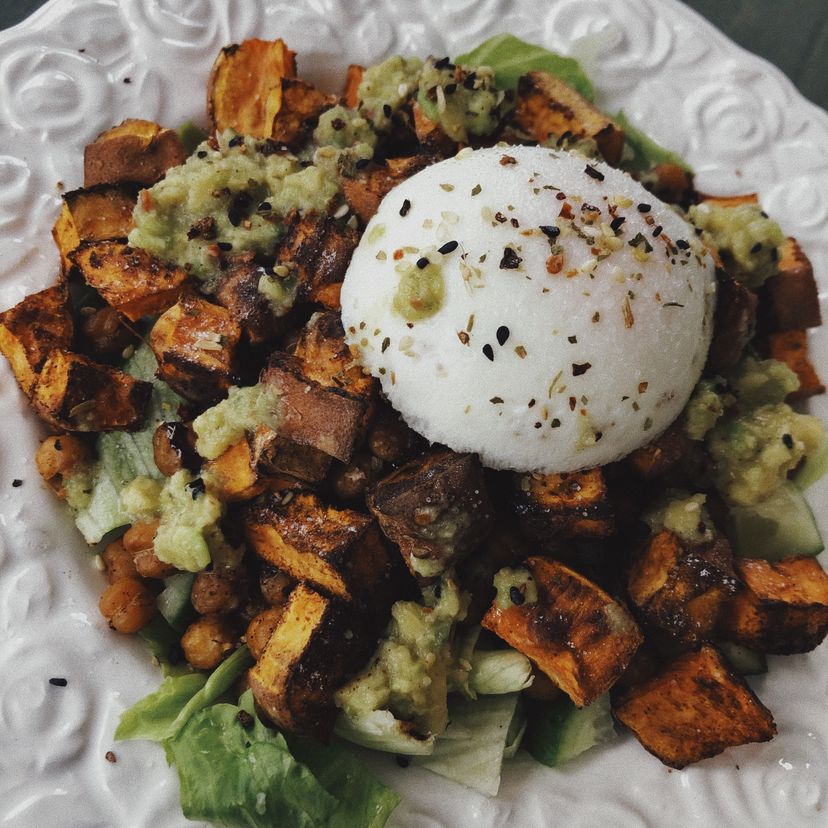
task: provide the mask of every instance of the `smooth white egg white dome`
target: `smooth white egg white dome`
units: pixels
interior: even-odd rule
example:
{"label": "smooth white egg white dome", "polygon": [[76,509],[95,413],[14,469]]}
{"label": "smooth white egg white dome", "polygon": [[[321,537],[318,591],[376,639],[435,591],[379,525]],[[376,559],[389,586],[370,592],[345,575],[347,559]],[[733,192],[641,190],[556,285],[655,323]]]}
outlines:
{"label": "smooth white egg white dome", "polygon": [[[688,223],[623,172],[576,154],[536,147],[509,146],[467,151],[421,171],[388,194],[366,229],[347,272],[342,292],[342,317],[348,339],[365,368],[380,379],[385,395],[414,430],[457,451],[476,452],[489,467],[550,473],[593,467],[614,461],[656,438],[682,411],[701,372],[710,342],[715,295],[714,265]],[[411,272],[425,259],[440,266],[445,294],[438,310],[428,318],[412,321],[393,308],[403,270]]]}

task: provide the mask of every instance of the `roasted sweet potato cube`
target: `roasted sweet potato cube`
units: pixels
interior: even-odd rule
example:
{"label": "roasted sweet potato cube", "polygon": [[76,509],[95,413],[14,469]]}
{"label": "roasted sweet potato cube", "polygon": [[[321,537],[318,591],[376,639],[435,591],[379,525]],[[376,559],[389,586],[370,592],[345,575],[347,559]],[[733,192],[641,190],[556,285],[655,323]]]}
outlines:
{"label": "roasted sweet potato cube", "polygon": [[325,739],[330,733],[337,715],[332,695],[349,677],[359,671],[374,648],[381,626],[346,604],[318,593],[305,584],[299,584],[292,591],[286,607],[258,662],[249,672],[249,682],[257,703],[277,726],[289,732],[306,734]]}
{"label": "roasted sweet potato cube", "polygon": [[38,374],[47,358],[53,349],[67,349],[71,347],[74,331],[74,326],[69,301],[68,290],[63,283],[27,296],[16,305],[0,314],[0,350],[8,360],[17,381],[24,393],[30,396]]}
{"label": "roasted sweet potato cube", "polygon": [[718,628],[724,637],[764,653],[789,654],[808,652],[820,644],[828,632],[828,577],[815,557],[792,557],[776,562],[754,559],[736,559],[736,571],[746,587],[723,606]]}
{"label": "roasted sweet potato cube", "polygon": [[817,286],[811,262],[794,237],[788,237],[780,248],[780,256],[777,267],[778,273],[768,279],[763,287],[763,305],[766,305],[768,328],[771,332],[793,330],[820,326],[822,321]]}
{"label": "roasted sweet potato cube", "polygon": [[713,335],[707,357],[705,369],[708,373],[723,373],[734,367],[739,360],[745,347],[753,336],[755,327],[758,301],[757,295],[735,279],[724,268],[716,267],[717,295]]}
{"label": "roasted sweet potato cube", "polygon": [[184,269],[164,262],[142,249],[133,248],[118,239],[83,243],[68,256],[78,268],[87,284],[97,290],[106,302],[129,320],[136,321],[144,316],[161,313],[175,304],[188,281],[188,276]]}
{"label": "roasted sweet potato cube", "polygon": [[512,510],[518,517],[521,530],[529,536],[538,540],[546,540],[553,537],[572,538],[606,537],[614,533],[614,516],[605,479],[601,470],[597,468],[580,472],[556,474],[527,473],[513,476]]}
{"label": "roasted sweet potato cube", "polygon": [[624,131],[618,124],[603,114],[571,87],[551,74],[539,71],[533,71],[520,78],[513,120],[515,125],[539,143],[551,138],[556,139],[566,135],[578,139],[594,139],[603,158],[610,164],[617,165],[620,161],[624,143]]}
{"label": "roasted sweet potato cube", "polygon": [[360,102],[358,90],[364,76],[365,68],[360,65],[352,64],[348,66],[343,93],[343,99],[346,106],[353,109],[357,108]]}
{"label": "roasted sweet potato cube", "polygon": [[807,330],[787,330],[787,331],[771,334],[769,338],[770,357],[785,363],[797,376],[800,382],[799,388],[795,391],[790,393],[787,398],[789,402],[800,401],[825,392],[825,386],[821,381],[809,357]]}
{"label": "roasted sweet potato cube", "polygon": [[439,123],[434,121],[427,116],[418,103],[414,102],[412,106],[413,124],[416,137],[424,152],[443,157],[453,154],[457,149],[457,143],[446,134]]}
{"label": "roasted sweet potato cube", "polygon": [[382,480],[369,492],[366,501],[386,536],[399,545],[403,557],[412,574],[422,579],[432,578],[464,557],[483,541],[493,528],[494,510],[487,491],[482,467],[476,455],[460,454],[446,450],[437,450],[411,461]]}
{"label": "roasted sweet potato cube", "polygon": [[691,543],[681,540],[675,533],[664,530],[653,535],[640,556],[634,561],[628,576],[628,594],[643,620],[685,645],[692,645],[711,638],[723,602],[740,588],[733,567],[733,555],[725,537],[719,536],[708,542]]}
{"label": "roasted sweet potato cube", "polygon": [[363,599],[379,588],[387,590],[394,570],[391,553],[375,522],[367,515],[348,509],[336,509],[325,504],[312,493],[301,493],[285,501],[275,496],[267,496],[247,509],[244,521],[246,537],[259,557],[300,581],[309,583],[327,594],[349,601]]}
{"label": "roasted sweet potato cube", "polygon": [[162,127],[154,122],[138,119],[127,119],[120,124],[100,134],[93,143],[86,146],[84,153],[84,186],[89,187],[100,184],[116,184],[124,182],[132,182],[148,187],[159,181],[169,168],[183,164],[187,155],[179,135],[173,130]]}
{"label": "roasted sweet potato cube", "polygon": [[43,366],[33,388],[32,403],[38,415],[53,427],[70,431],[89,432],[133,429],[140,425],[153,388],[150,383],[137,380],[122,371],[94,362],[86,357],[63,349],[54,349]]}
{"label": "roasted sweet potato cube", "polygon": [[303,80],[282,77],[281,82],[281,104],[273,119],[271,137],[280,144],[291,147],[296,147],[303,143],[309,134],[315,127],[322,112],[336,104],[337,97],[323,94],[311,84]]}
{"label": "roasted sweet potato cube", "polygon": [[538,589],[538,600],[509,606],[504,610],[494,602],[480,623],[531,660],[580,707],[588,704],[608,690],[624,671],[643,639],[639,630],[626,608],[593,583],[561,563],[538,557],[526,559],[525,565],[533,577]]}
{"label": "roasted sweet potato cube", "polygon": [[333,461],[332,456],[311,446],[297,444],[266,428],[259,428],[253,438],[254,466],[266,475],[287,476],[312,485],[318,484],[325,480]]}
{"label": "roasted sweet potato cube", "polygon": [[341,177],[340,182],[346,202],[363,223],[367,223],[376,212],[383,197],[402,181],[440,159],[436,156],[426,154],[402,158],[388,159],[384,166],[362,171],[353,177]]}
{"label": "roasted sweet potato cube", "polygon": [[296,77],[295,55],[281,39],[274,41],[250,39],[223,48],[214,63],[208,84],[208,114],[213,132],[222,132],[229,128],[240,134],[266,139],[271,135],[273,120],[281,105],[281,79]]}
{"label": "roasted sweet potato cube", "polygon": [[235,350],[241,334],[241,328],[225,308],[191,295],[186,295],[157,319],[150,333],[150,344],[158,362],[157,375],[188,401],[204,404],[214,402],[225,395],[234,378],[234,364]]}
{"label": "roasted sweet potato cube", "polygon": [[651,443],[633,451],[628,457],[626,462],[638,475],[646,480],[652,480],[664,476],[673,470],[685,460],[691,448],[691,442],[685,431],[683,420],[679,420],[674,423],[661,435]]}
{"label": "roasted sweet potato cube", "polygon": [[[329,217],[306,216],[301,218],[293,213],[288,223],[288,233],[277,253],[277,263],[289,266],[298,282],[298,300],[323,304],[329,303],[332,295],[330,289],[332,285],[341,285],[353,252],[359,241],[359,231]],[[338,304],[338,289],[335,298]]]}
{"label": "roasted sweet potato cube", "polygon": [[305,374],[311,379],[326,387],[340,387],[353,394],[367,398],[375,396],[377,392],[376,380],[364,372],[353,356],[345,341],[345,334],[339,314],[328,312],[314,314],[302,331],[293,354],[301,360]]}
{"label": "roasted sweet potato cube", "polygon": [[266,482],[258,475],[254,465],[253,449],[248,439],[244,437],[218,457],[207,464],[206,468],[221,499],[228,502],[248,500],[265,490]]}
{"label": "roasted sweet potato cube", "polygon": [[68,255],[83,242],[126,237],[134,225],[132,216],[137,197],[138,185],[130,184],[101,185],[86,189],[79,189],[65,193],[60,214],[53,228],[52,234],[61,256],[62,271],[67,274],[72,265]]}
{"label": "roasted sweet potato cube", "polygon": [[705,645],[698,651],[684,653],[653,677],[627,691],[612,707],[616,719],[630,729],[645,748],[668,766],[679,769],[699,760],[717,755],[729,747],[755,742],[769,741],[775,734],[776,729],[771,713],[761,702],[742,678],[731,672],[723,658],[715,648]]}
{"label": "roasted sweet potato cube", "polygon": [[271,356],[261,378],[262,382],[272,385],[281,393],[283,421],[280,427],[281,436],[300,445],[311,446],[344,462],[348,461],[362,436],[365,425],[364,421],[368,403],[365,399],[336,386],[324,386],[307,376],[299,359],[293,356],[277,352]]}

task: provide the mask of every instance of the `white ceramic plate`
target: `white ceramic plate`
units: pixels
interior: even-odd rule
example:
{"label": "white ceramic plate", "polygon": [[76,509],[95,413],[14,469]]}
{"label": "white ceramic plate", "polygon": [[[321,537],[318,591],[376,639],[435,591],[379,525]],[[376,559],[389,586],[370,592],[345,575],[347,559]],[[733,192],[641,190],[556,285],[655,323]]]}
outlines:
{"label": "white ceramic plate", "polygon": [[[680,3],[652,0],[459,0],[308,0],[304,2],[191,0],[52,0],[27,22],[0,35],[0,309],[53,282],[58,265],[49,230],[58,211],[60,181],[68,189],[82,184],[82,148],[103,129],[131,115],[175,125],[187,118],[203,120],[205,81],[219,47],[248,36],[283,37],[299,54],[300,73],[329,89],[339,89],[347,62],[372,63],[392,53],[455,55],[497,32],[510,32],[583,60],[608,112],[621,107],[656,139],[682,153],[697,168],[699,188],[714,192],[758,191],[768,212],[801,241],[824,280],[828,270],[828,116],[805,101],[776,69],[740,49]],[[40,430],[15,385],[5,360],[0,361],[0,824],[9,828],[61,826],[176,826],[185,824],[177,802],[177,782],[157,746],[111,741],[120,711],[156,687],[160,677],[140,645],[109,633],[95,606],[104,584],[67,513],[40,484],[32,460]],[[420,770],[397,768],[392,757],[379,755],[370,760],[377,773],[405,797],[391,822],[407,826],[675,825],[825,825],[828,820],[828,656],[824,647],[810,655],[771,659],[771,673],[753,684],[775,715],[781,735],[768,744],[740,747],[682,772],[670,772],[628,736],[555,772],[521,758],[507,768],[499,798],[489,799]],[[812,338],[821,375],[828,376],[828,335],[820,331]],[[825,535],[828,484],[813,489]],[[65,688],[49,685],[49,677],[66,677]],[[821,399],[814,407],[825,419],[828,407]],[[104,759],[114,749],[116,764]]]}

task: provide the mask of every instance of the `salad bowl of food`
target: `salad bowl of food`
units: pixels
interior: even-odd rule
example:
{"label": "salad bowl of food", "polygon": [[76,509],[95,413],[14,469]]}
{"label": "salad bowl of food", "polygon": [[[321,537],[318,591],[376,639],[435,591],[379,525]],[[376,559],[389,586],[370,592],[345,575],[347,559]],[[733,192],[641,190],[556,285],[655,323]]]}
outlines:
{"label": "salad bowl of food", "polygon": [[[185,818],[232,825],[435,824],[545,824],[556,815],[581,824],[711,820],[820,822],[826,666],[817,648],[828,628],[818,504],[824,501],[819,276],[827,257],[818,229],[825,115],[797,100],[779,77],[714,36],[701,46],[702,23],[678,7],[673,17],[640,2],[625,16],[600,4],[553,3],[541,22],[532,3],[449,11],[378,6],[202,8],[55,2],[7,36],[0,76],[9,93],[0,114],[5,188],[2,307],[5,504],[2,523],[3,723],[18,761],[4,776],[2,798],[8,824],[180,824]],[[719,52],[728,72],[709,70]]]}

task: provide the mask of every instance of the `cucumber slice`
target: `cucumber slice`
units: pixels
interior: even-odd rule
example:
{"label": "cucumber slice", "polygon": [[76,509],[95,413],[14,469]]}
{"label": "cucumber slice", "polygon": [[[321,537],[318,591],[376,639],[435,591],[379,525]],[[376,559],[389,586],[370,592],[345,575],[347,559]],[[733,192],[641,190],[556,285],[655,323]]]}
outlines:
{"label": "cucumber slice", "polygon": [[716,644],[735,672],[743,676],[767,674],[767,662],[765,654],[751,649],[735,642],[721,641]]}
{"label": "cucumber slice", "polygon": [[180,629],[186,624],[191,606],[191,590],[195,574],[187,572],[173,574],[164,580],[165,587],[157,598],[157,606],[160,613],[173,628]]}
{"label": "cucumber slice", "polygon": [[728,533],[734,552],[741,557],[758,558],[774,561],[797,555],[817,556],[825,547],[810,507],[802,493],[793,483],[786,482],[768,499],[749,507],[734,507],[730,510]]}
{"label": "cucumber slice", "polygon": [[610,709],[609,694],[604,694],[587,707],[578,708],[568,699],[550,703],[533,703],[529,709],[529,721],[522,745],[537,761],[552,767],[558,766],[597,745],[608,741],[616,736]]}

